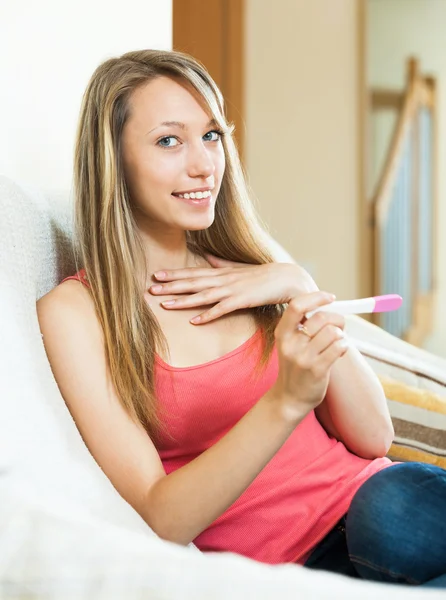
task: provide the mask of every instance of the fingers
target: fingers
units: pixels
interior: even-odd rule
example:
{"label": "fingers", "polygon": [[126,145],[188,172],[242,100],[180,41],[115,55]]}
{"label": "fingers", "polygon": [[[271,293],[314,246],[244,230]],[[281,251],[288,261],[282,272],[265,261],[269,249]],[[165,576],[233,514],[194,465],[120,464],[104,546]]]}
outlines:
{"label": "fingers", "polygon": [[345,325],[345,320],[343,316],[332,313],[317,313],[305,322],[305,327],[308,334],[303,352],[307,360],[312,364],[317,364],[320,372],[325,373],[332,366],[335,361],[346,353],[349,347],[348,342],[345,338],[343,330]]}
{"label": "fingers", "polygon": [[184,309],[196,307],[201,307],[221,302],[228,298],[228,293],[225,288],[211,288],[198,293],[190,295],[180,296],[176,298],[169,299],[161,302],[161,305],[166,308]]}
{"label": "fingers", "polygon": [[[208,276],[216,277],[216,272],[214,268],[210,267],[192,267],[190,268],[179,269],[158,271],[152,274],[156,280],[166,282],[170,281],[193,278],[200,278]],[[226,273],[232,270],[232,268],[220,268],[218,273]]]}
{"label": "fingers", "polygon": [[320,365],[323,370],[327,370],[340,358],[348,351],[349,347],[348,341],[344,337],[343,339],[339,339],[327,347],[320,355]]}
{"label": "fingers", "polygon": [[199,275],[193,278],[180,279],[162,284],[157,283],[150,286],[149,291],[154,295],[182,294],[187,293],[191,294],[201,292],[208,289],[217,288],[218,283],[223,284],[224,280],[217,281],[218,276],[212,274],[211,276]]}
{"label": "fingers", "polygon": [[[316,313],[316,314],[305,322],[305,331],[307,336],[305,349],[309,357],[313,359],[321,355],[337,342],[345,339],[343,330],[345,326],[345,318],[341,315],[325,312]],[[344,346],[341,344],[340,350]]]}
{"label": "fingers", "polygon": [[335,299],[335,295],[325,292],[318,291],[300,296],[293,299],[288,305],[275,331],[276,339],[291,336],[295,334],[299,323],[304,319],[306,313],[317,308],[328,304]]}
{"label": "fingers", "polygon": [[345,338],[342,328],[335,325],[327,324],[320,329],[316,335],[309,340],[308,347],[308,351],[312,354],[316,356],[323,353],[326,350],[334,343]]}
{"label": "fingers", "polygon": [[334,326],[339,328],[343,330],[345,327],[345,316],[337,314],[326,311],[322,312],[322,311],[317,313],[308,319],[305,320],[305,326],[312,337],[316,336],[316,334],[328,325]]}
{"label": "fingers", "polygon": [[[305,314],[309,312],[308,306],[321,306],[332,301],[334,296],[325,292],[316,292],[295,299],[291,301],[275,331],[276,340],[281,342],[281,350],[287,355],[298,357],[303,364],[316,366],[320,372],[325,372],[340,357],[344,355],[348,348],[343,332],[345,321],[342,315],[326,312],[318,312],[309,319],[305,320]],[[299,331],[298,327],[305,321],[304,330]]]}
{"label": "fingers", "polygon": [[239,308],[239,304],[234,304],[234,300],[229,299],[216,303],[218,304],[189,320],[192,324],[204,324],[211,321],[230,313]]}
{"label": "fingers", "polygon": [[343,332],[345,325],[345,319],[342,315],[326,312],[319,312],[309,319],[305,321],[305,329],[310,339],[314,339],[314,344],[311,346],[319,353],[326,349],[332,342],[344,337]]}

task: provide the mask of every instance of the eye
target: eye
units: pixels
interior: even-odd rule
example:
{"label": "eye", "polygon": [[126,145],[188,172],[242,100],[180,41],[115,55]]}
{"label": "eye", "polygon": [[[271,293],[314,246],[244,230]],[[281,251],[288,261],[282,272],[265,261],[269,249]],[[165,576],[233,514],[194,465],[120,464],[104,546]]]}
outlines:
{"label": "eye", "polygon": [[203,139],[206,141],[216,141],[220,140],[222,136],[222,132],[215,130],[211,130],[213,131],[210,131],[203,136]]}
{"label": "eye", "polygon": [[[175,147],[179,143],[177,138],[174,136],[166,136],[158,140],[157,144],[161,146],[161,147],[168,148]],[[175,143],[171,143],[172,141],[177,142]]]}

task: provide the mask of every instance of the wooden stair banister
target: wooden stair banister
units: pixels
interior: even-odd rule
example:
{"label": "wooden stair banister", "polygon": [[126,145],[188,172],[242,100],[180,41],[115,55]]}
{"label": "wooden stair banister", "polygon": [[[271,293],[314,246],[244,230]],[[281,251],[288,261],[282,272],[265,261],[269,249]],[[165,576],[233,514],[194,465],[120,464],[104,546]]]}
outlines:
{"label": "wooden stair banister", "polygon": [[405,301],[400,315],[376,315],[375,322],[395,334],[418,345],[431,329],[435,286],[435,271],[437,247],[435,228],[436,205],[435,124],[435,79],[421,76],[417,59],[411,58],[408,63],[405,91],[377,89],[370,92],[370,104],[373,110],[389,109],[399,111],[386,159],[372,198],[373,288],[375,296],[384,293],[401,293]]}

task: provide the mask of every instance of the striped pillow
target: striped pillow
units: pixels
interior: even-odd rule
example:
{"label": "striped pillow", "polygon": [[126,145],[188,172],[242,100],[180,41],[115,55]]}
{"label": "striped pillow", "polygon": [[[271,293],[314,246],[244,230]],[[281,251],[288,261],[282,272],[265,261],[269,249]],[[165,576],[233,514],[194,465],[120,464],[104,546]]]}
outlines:
{"label": "striped pillow", "polygon": [[446,469],[446,398],[430,391],[412,387],[390,378],[381,376],[380,378],[387,400],[395,431],[395,438],[388,455],[392,460],[409,461],[420,461],[436,465]]}
{"label": "striped pillow", "polygon": [[361,353],[377,375],[382,383],[387,400],[395,431],[395,439],[388,456],[393,460],[406,461],[421,461],[446,468],[446,361],[399,339],[358,317],[349,317],[347,321],[347,332],[352,343]]}

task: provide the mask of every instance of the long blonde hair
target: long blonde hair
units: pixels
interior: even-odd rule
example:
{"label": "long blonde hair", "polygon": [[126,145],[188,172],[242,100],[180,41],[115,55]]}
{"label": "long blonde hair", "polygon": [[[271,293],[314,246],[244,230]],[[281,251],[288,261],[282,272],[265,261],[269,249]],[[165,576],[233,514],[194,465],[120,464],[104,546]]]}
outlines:
{"label": "long blonde hair", "polygon": [[[202,65],[191,57],[180,52],[144,50],[131,52],[104,62],[95,71],[84,94],[76,140],[74,174],[75,198],[75,232],[77,264],[85,269],[96,311],[102,327],[107,359],[112,381],[122,404],[133,418],[141,423],[152,436],[157,436],[161,425],[155,394],[154,363],[156,350],[168,350],[166,338],[144,298],[145,258],[132,211],[131,201],[124,177],[121,144],[123,129],[129,116],[129,97],[135,89],[159,76],[169,76],[192,86],[199,94],[220,128],[226,132],[222,137],[226,166],[215,210],[215,220],[207,230],[187,232],[188,245],[197,254],[208,252],[229,260],[257,264],[271,263],[273,259],[261,235],[261,228],[250,200],[231,129],[225,121],[222,95],[215,83]],[[257,325],[261,328],[264,342],[260,364],[266,363],[274,343],[274,328],[283,310],[283,305],[269,305],[252,309]]]}

